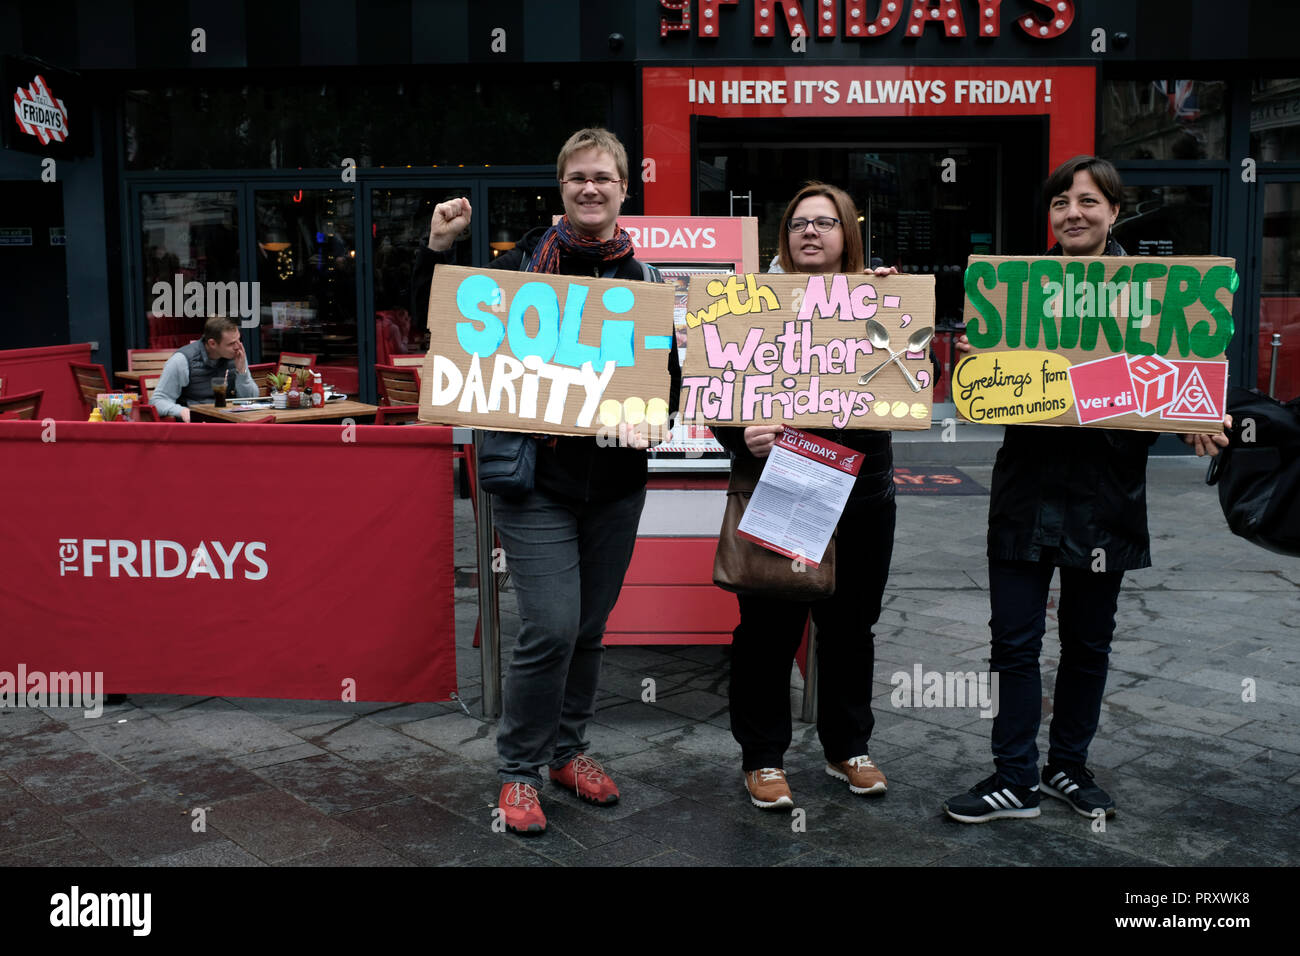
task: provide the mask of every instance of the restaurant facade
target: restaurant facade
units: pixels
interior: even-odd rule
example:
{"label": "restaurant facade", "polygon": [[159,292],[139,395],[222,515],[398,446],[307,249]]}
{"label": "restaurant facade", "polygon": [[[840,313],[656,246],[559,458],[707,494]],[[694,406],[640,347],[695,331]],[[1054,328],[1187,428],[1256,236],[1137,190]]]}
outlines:
{"label": "restaurant facade", "polygon": [[[121,370],[128,348],[175,347],[195,337],[206,308],[181,306],[190,284],[257,283],[244,335],[251,361],[272,361],[281,350],[309,354],[366,402],[375,398],[374,362],[424,349],[423,317],[410,316],[410,268],[436,203],[457,195],[471,199],[475,221],[455,250],[460,264],[480,266],[561,210],[553,158],[571,130],[605,124],[629,145],[629,213],[756,217],[762,263],[774,256],[783,206],[805,179],[841,184],[855,198],[869,255],[904,271],[935,275],[939,327],[961,321],[963,271],[968,255],[1036,252],[1051,244],[1039,186],[1052,166],[1081,152],[1114,160],[1126,184],[1116,237],[1132,255],[1224,255],[1237,259],[1236,334],[1228,350],[1233,382],[1300,394],[1300,73],[1288,3],[1164,0],[411,0],[248,3],[0,2],[0,50],[16,106],[0,151],[0,273],[4,287],[0,349],[92,341],[95,361]],[[665,232],[659,242],[687,244],[692,237]]]}

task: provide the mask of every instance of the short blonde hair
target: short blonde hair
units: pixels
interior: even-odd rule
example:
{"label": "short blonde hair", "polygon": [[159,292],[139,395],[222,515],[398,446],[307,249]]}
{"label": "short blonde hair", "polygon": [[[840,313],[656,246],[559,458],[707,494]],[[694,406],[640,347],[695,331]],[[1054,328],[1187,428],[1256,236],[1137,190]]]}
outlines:
{"label": "short blonde hair", "polygon": [[557,158],[557,179],[563,179],[565,172],[565,166],[574,153],[588,149],[595,149],[607,152],[614,159],[620,179],[628,180],[628,160],[624,146],[615,134],[604,128],[586,128],[573,133],[562,147]]}

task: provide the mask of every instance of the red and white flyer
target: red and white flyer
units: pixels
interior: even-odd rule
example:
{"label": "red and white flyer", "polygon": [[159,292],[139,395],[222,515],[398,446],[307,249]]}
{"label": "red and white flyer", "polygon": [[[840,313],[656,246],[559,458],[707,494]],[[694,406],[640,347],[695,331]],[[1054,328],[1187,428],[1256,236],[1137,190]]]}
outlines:
{"label": "red and white flyer", "polygon": [[737,530],[738,535],[774,552],[802,561],[810,567],[817,567],[825,553],[861,467],[862,453],[788,426],[777,439]]}

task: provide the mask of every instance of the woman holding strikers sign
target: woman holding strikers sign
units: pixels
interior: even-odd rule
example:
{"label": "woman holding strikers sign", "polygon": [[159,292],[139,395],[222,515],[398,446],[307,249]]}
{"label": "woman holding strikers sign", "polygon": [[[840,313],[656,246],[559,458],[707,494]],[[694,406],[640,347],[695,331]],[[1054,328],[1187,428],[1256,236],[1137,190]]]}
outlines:
{"label": "woman holding strikers sign", "polygon": [[[1115,804],[1086,767],[1089,747],[1098,725],[1123,571],[1151,566],[1145,496],[1146,455],[1157,434],[1127,430],[1009,425],[993,471],[988,536],[992,644],[989,668],[998,675],[997,708],[991,731],[995,773],[943,805],[948,816],[965,823],[1039,815],[1040,792],[1037,744],[1042,702],[1039,656],[1044,635],[1049,587],[1055,569],[1060,567],[1059,631],[1061,646],[1047,761],[1041,773],[1041,791],[1065,801],[1083,816],[1113,815]],[[1043,194],[1056,244],[1047,254],[1075,256],[1127,256],[1109,232],[1119,212],[1122,183],[1114,165],[1103,159],[1081,155],[1061,165],[1046,179]],[[1185,436],[1200,455],[1215,455],[1227,442],[1226,434]],[[956,348],[969,353],[970,342],[962,335]]]}
{"label": "woman holding strikers sign", "polygon": [[[791,667],[810,613],[817,628],[816,649],[819,663],[818,728],[829,775],[846,782],[853,793],[880,795],[886,791],[886,778],[869,757],[868,745],[874,722],[871,707],[874,650],[872,628],[879,618],[892,552],[896,513],[890,432],[859,429],[811,432],[863,453],[863,463],[838,526],[835,593],[812,604],[753,594],[738,595],[741,620],[733,635],[730,687],[730,716],[733,735],[742,748],[742,771],[750,799],[758,808],[791,808],[794,801],[783,770],[783,757],[793,738],[788,687]],[[783,216],[775,271],[811,273],[856,273],[864,271],[864,251],[856,205],[842,189],[816,181],[803,187],[791,200]],[[762,425],[743,428],[716,428],[715,435],[737,458],[766,459],[784,426]],[[893,267],[874,270],[880,276],[898,271]]]}
{"label": "woman holding strikers sign", "polygon": [[[497,804],[508,830],[539,834],[547,827],[538,796],[544,766],[553,782],[600,806],[618,801],[618,787],[587,752],[586,726],[593,714],[603,652],[602,637],[631,559],[645,496],[647,472],[645,437],[626,432],[617,444],[590,437],[538,438],[534,490],[519,498],[493,497],[493,514],[515,588],[522,623],[506,679],[497,741],[502,785]],[[604,129],[583,129],[572,135],[558,154],[557,171],[565,215],[554,227],[531,230],[514,249],[492,261],[494,268],[626,280],[654,278],[655,272],[634,259],[632,239],[616,222],[629,187],[626,150],[615,135]],[[470,203],[461,197],[435,207],[427,248],[418,251],[413,280],[416,315],[426,315],[434,266],[449,261],[446,253],[471,221]],[[680,383],[677,349],[667,349],[672,384],[670,414],[676,407]]]}

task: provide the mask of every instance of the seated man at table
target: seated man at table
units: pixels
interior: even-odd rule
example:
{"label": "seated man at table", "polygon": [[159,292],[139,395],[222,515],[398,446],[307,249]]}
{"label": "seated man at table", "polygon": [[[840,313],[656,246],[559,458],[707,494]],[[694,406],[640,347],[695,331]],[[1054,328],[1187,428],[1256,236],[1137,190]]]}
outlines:
{"label": "seated man at table", "polygon": [[242,345],[239,324],[230,318],[212,317],[207,320],[201,338],[181,348],[168,359],[152,397],[152,402],[160,417],[190,421],[189,404],[211,404],[215,400],[211,380],[225,376],[234,369],[235,397],[255,397],[258,389],[248,369],[248,362]]}

